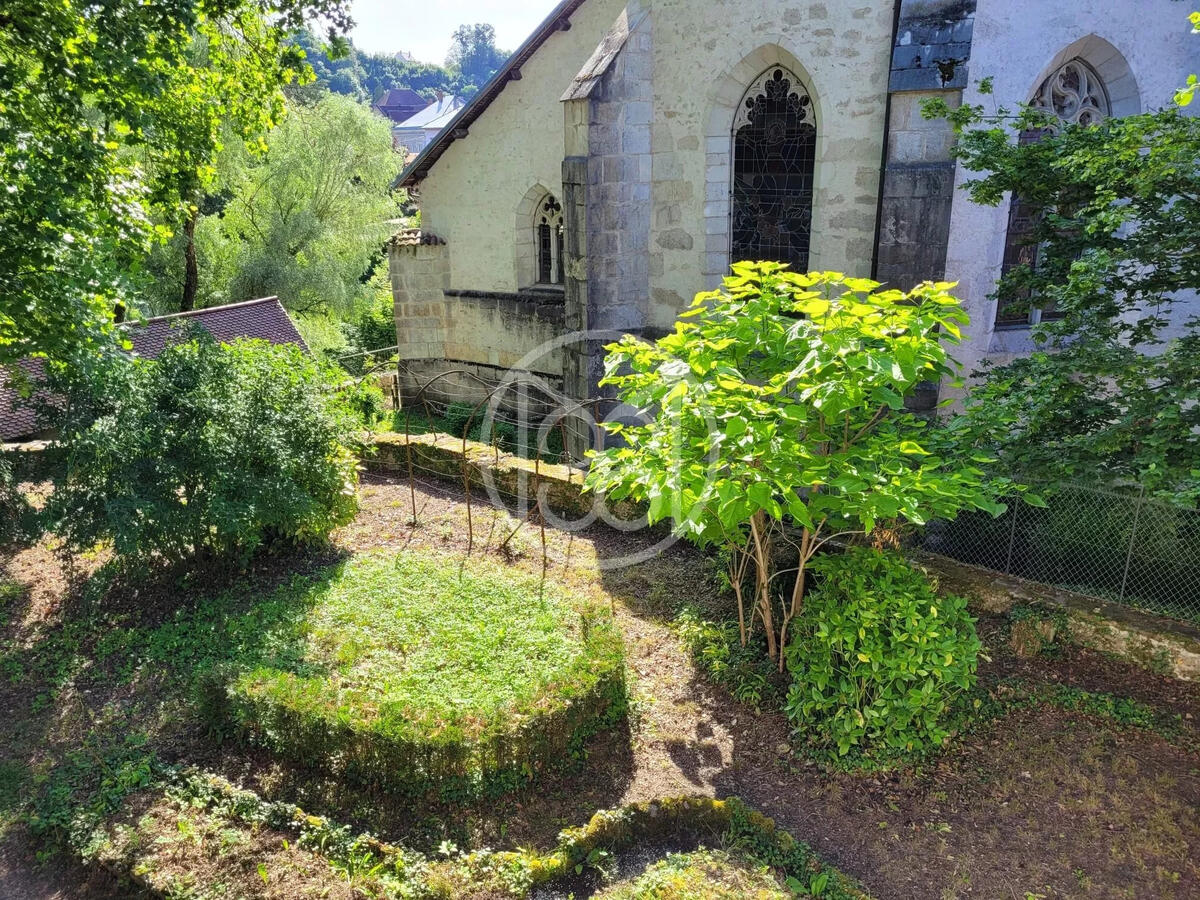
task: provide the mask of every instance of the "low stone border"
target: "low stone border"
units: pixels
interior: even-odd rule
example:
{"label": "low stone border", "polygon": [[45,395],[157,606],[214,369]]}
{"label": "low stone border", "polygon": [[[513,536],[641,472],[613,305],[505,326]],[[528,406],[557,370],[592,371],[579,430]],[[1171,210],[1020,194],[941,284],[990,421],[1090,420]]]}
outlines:
{"label": "low stone border", "polygon": [[989,613],[1003,614],[1020,604],[1034,604],[1065,611],[1070,641],[1085,647],[1118,655],[1154,672],[1187,681],[1200,681],[1200,627],[1156,616],[1122,605],[965,564],[939,555],[911,550],[908,555],[935,576],[945,590],[966,596],[973,607]]}
{"label": "low stone border", "polygon": [[[583,473],[578,469],[564,465],[536,461],[504,453],[489,445],[440,433],[406,436],[402,434],[384,433],[372,437],[372,451],[364,460],[368,471],[407,478],[410,462],[415,476],[432,475],[462,484],[468,479],[473,490],[491,486],[506,498],[532,498],[539,494],[550,511],[569,520],[585,519],[594,509],[596,495],[583,492]],[[622,519],[633,520],[643,514],[634,503],[623,502],[609,505],[610,512]]]}

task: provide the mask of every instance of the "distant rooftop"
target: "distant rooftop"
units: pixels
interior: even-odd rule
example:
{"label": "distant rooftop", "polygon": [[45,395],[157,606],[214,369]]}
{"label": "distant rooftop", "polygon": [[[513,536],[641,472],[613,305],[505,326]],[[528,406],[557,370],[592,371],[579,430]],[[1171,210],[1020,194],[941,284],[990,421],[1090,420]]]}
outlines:
{"label": "distant rooftop", "polygon": [[464,101],[452,95],[444,95],[406,120],[400,123],[396,127],[402,129],[408,128],[437,129],[445,126],[458,112],[464,106]]}

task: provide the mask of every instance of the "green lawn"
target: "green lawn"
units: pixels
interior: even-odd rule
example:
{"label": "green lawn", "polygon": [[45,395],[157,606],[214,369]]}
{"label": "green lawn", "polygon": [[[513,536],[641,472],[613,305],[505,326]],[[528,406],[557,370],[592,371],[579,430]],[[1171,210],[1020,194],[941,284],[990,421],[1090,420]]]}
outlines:
{"label": "green lawn", "polygon": [[318,592],[306,620],[305,664],[321,672],[322,695],[341,706],[356,706],[367,716],[388,722],[393,727],[430,729],[462,727],[468,737],[476,736],[483,723],[530,706],[555,683],[567,679],[584,648],[580,609],[551,584],[543,591],[536,580],[493,565],[463,564],[463,560],[402,554],[361,556],[341,565],[331,578],[300,588]]}
{"label": "green lawn", "polygon": [[297,579],[267,601],[270,606],[305,609],[295,641],[273,659],[241,670],[218,669],[207,693],[209,717],[220,727],[229,727],[293,761],[414,795],[437,788],[447,800],[482,793],[499,793],[532,779],[539,771],[581,759],[586,738],[619,720],[625,713],[624,670],[621,640],[608,610],[566,596],[562,590],[496,561],[403,552],[357,556],[315,578]]}

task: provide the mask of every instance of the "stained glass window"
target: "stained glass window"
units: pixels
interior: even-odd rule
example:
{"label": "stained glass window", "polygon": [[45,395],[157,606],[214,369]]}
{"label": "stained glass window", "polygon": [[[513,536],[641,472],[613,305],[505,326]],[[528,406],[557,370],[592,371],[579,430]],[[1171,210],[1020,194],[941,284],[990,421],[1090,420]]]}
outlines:
{"label": "stained glass window", "polygon": [[[1023,132],[1018,139],[1023,143],[1038,141],[1045,133],[1055,131],[1063,125],[1092,125],[1100,123],[1112,114],[1107,91],[1100,76],[1082,59],[1074,59],[1064,64],[1042,83],[1029,105],[1054,115],[1058,124],[1051,123],[1048,129]],[[1005,276],[1019,267],[1037,270],[1040,250],[1035,236],[1039,215],[1032,205],[1019,195],[1014,195],[1011,200],[1002,271]],[[1012,290],[998,302],[995,324],[999,326],[1023,326],[1061,317],[1051,304],[1039,303],[1029,290]]]}
{"label": "stained glass window", "polygon": [[745,95],[735,118],[733,140],[732,244],[733,260],[771,260],[790,264],[797,271],[807,271],[811,238],[816,138],[815,116],[810,96],[794,73],[774,66],[757,79]]}

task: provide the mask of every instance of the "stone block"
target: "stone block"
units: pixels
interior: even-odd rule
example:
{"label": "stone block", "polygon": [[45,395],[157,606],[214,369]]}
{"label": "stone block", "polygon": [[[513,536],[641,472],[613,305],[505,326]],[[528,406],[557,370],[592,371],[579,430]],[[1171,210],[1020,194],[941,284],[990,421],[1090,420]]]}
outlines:
{"label": "stone block", "polygon": [[644,125],[626,125],[621,132],[621,150],[627,154],[651,154],[651,143],[650,124]]}
{"label": "stone block", "polygon": [[730,213],[730,203],[728,199],[722,200],[706,202],[704,206],[703,213],[704,217],[728,217]]}
{"label": "stone block", "polygon": [[633,125],[644,125],[649,126],[653,120],[653,112],[652,103],[645,101],[636,101],[624,103],[624,123],[626,127]]}
{"label": "stone block", "polygon": [[693,236],[681,228],[674,228],[659,233],[656,240],[656,244],[663,249],[687,251],[693,249],[694,241]]}
{"label": "stone block", "polygon": [[926,149],[925,136],[922,132],[899,131],[890,133],[888,156],[890,162],[923,162],[926,158]]}

